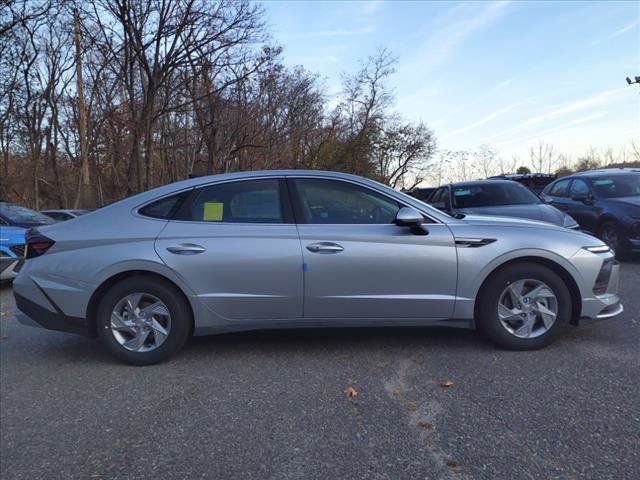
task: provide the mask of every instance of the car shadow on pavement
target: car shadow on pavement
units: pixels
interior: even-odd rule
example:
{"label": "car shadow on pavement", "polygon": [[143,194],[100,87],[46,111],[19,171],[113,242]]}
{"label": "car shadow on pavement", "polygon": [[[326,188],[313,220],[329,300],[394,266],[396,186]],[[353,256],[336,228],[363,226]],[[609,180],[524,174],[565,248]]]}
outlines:
{"label": "car shadow on pavement", "polygon": [[[384,351],[401,353],[419,348],[434,351],[454,351],[461,350],[485,352],[496,348],[475,331],[455,328],[437,327],[388,327],[384,328],[337,328],[254,331],[194,337],[189,340],[182,350],[166,361],[172,363],[200,361],[210,361],[214,355],[217,362],[225,358],[236,358],[245,355],[270,357],[274,355],[283,356],[305,353],[312,356],[317,354],[348,355],[353,354],[366,355],[370,352]],[[42,331],[42,335],[55,336],[39,343],[39,353],[34,353],[34,358],[38,356],[53,364],[74,363],[116,365],[121,363],[114,357],[96,340],[84,338],[69,334]]]}

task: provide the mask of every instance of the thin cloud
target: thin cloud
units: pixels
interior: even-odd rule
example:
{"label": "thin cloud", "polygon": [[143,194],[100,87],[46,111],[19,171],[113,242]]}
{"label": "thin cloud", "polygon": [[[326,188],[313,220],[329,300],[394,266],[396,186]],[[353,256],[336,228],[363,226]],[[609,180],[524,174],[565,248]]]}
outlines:
{"label": "thin cloud", "polygon": [[514,143],[521,143],[530,140],[544,137],[557,132],[569,130],[574,127],[588,123],[608,115],[606,111],[599,111],[585,117],[579,118],[564,124],[525,135],[502,141],[497,145],[506,145]]}
{"label": "thin cloud", "polygon": [[413,62],[415,66],[423,68],[436,66],[452,57],[457,47],[470,37],[474,33],[487,27],[495,22],[504,14],[509,0],[480,4],[483,10],[477,11],[477,4],[460,4],[452,8],[441,18],[434,23],[442,25],[432,32],[419,53],[419,59]]}
{"label": "thin cloud", "polygon": [[326,37],[336,37],[353,36],[370,34],[374,31],[373,27],[369,26],[358,29],[345,29],[323,30],[301,34],[299,36]]}
{"label": "thin cloud", "polygon": [[361,2],[361,7],[363,14],[368,15],[370,15],[374,13],[381,7],[384,2],[383,0],[371,0],[369,1]]}
{"label": "thin cloud", "polygon": [[453,131],[448,134],[447,137],[453,136],[476,128],[484,125],[491,122],[500,116],[523,104],[521,101],[516,103],[512,104],[491,113],[476,122],[461,128]]}
{"label": "thin cloud", "polygon": [[558,107],[555,107],[543,114],[532,117],[517,125],[502,131],[485,139],[487,142],[502,138],[519,131],[525,131],[530,127],[537,125],[542,122],[555,120],[564,116],[611,102],[613,100],[621,94],[629,91],[623,86],[622,88],[605,91]]}
{"label": "thin cloud", "polygon": [[527,127],[547,120],[551,120],[562,116],[571,113],[600,104],[623,92],[627,91],[626,87],[605,91],[589,97],[565,105],[559,108],[550,111],[541,115],[531,118],[520,125],[520,127]]}
{"label": "thin cloud", "polygon": [[637,24],[637,22],[633,22],[612,33],[609,38],[613,38],[621,35],[634,28]]}

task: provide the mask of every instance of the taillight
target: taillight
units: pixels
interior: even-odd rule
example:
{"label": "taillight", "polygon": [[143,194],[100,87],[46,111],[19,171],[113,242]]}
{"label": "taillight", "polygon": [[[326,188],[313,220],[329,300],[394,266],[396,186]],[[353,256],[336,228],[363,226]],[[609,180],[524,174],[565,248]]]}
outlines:
{"label": "taillight", "polygon": [[29,229],[26,234],[26,241],[25,258],[29,259],[41,256],[49,250],[55,243],[53,240],[43,235],[35,229]]}

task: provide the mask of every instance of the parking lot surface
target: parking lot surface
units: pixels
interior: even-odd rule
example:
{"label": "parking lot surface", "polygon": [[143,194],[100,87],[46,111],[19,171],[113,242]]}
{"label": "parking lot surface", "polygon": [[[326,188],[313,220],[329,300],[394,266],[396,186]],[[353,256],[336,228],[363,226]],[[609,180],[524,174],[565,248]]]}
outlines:
{"label": "parking lot surface", "polygon": [[[204,478],[237,479],[497,479],[640,479],[640,261],[622,265],[620,290],[626,312],[613,320],[584,322],[547,349],[531,352],[510,352],[497,349],[474,332],[449,329],[328,330],[246,333],[193,339],[181,353],[164,363],[147,368],[121,365],[95,341],[71,335],[21,326],[16,322],[10,286],[1,289],[0,354],[0,477],[4,479],[74,478],[135,479]],[[358,394],[350,399],[344,392],[351,386]]]}

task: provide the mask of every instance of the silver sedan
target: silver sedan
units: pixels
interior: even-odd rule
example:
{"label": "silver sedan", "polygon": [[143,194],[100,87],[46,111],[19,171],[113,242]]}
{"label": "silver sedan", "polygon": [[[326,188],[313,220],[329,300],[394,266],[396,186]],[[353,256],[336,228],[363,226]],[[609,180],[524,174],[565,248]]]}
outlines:
{"label": "silver sedan", "polygon": [[619,266],[609,248],[592,236],[546,223],[512,218],[468,216],[452,217],[406,195],[375,182],[347,174],[311,171],[273,171],[229,174],[191,179],[139,194],[67,222],[33,229],[28,233],[26,258],[13,285],[21,323],[100,338],[107,348],[125,362],[141,365],[159,362],[180,349],[190,336],[259,329],[314,327],[442,326],[477,328],[497,344],[509,349],[536,349],[553,342],[568,324],[577,324],[580,318],[609,318],[623,312],[617,293]]}

